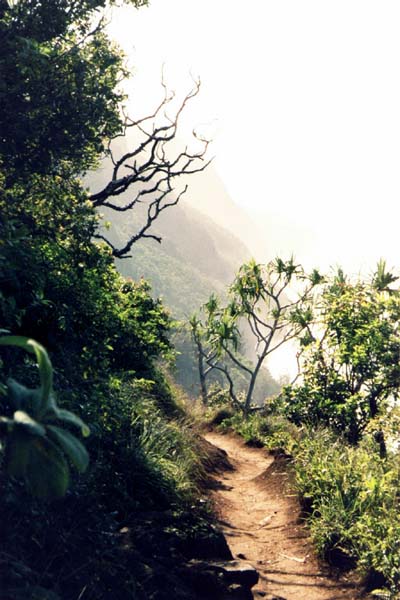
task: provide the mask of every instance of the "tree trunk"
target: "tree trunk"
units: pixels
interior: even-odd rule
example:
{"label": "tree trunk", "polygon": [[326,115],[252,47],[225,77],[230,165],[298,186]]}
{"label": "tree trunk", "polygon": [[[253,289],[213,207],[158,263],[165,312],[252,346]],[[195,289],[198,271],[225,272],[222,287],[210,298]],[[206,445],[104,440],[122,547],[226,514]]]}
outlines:
{"label": "tree trunk", "polygon": [[372,419],[375,418],[378,412],[377,397],[379,396],[380,390],[375,390],[369,395],[369,400],[370,416]]}
{"label": "tree trunk", "polygon": [[266,353],[263,353],[258,359],[256,366],[251,376],[249,386],[246,397],[244,408],[244,416],[247,418],[249,411],[256,381],[259,371],[262,365],[265,358]]}
{"label": "tree trunk", "polygon": [[208,393],[207,389],[205,372],[204,367],[204,360],[203,356],[201,352],[198,352],[198,358],[199,376],[201,393],[202,401],[205,407],[206,405],[207,407],[208,399]]}

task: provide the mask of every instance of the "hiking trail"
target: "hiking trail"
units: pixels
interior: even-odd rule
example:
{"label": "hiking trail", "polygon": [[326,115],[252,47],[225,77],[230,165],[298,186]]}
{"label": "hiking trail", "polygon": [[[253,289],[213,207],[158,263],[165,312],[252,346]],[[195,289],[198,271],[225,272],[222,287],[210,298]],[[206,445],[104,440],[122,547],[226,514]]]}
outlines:
{"label": "hiking trail", "polygon": [[258,584],[252,589],[254,599],[281,600],[352,600],[366,598],[352,576],[343,573],[336,577],[328,568],[317,560],[307,529],[302,520],[296,494],[290,490],[285,462],[268,455],[265,449],[248,447],[239,437],[211,432],[204,435],[207,441],[226,452],[233,468],[214,475],[212,496],[221,526],[234,558],[239,558],[256,568],[260,576]]}

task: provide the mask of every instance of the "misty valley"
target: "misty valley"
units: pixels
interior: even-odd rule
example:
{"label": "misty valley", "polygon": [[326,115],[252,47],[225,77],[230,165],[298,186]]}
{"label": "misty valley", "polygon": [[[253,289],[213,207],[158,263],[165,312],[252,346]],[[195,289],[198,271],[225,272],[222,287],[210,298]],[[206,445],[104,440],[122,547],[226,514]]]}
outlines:
{"label": "misty valley", "polygon": [[[148,112],[136,113],[130,59],[111,30],[149,21],[159,26],[164,8],[155,1],[0,0],[0,457],[0,600],[252,600],[400,599],[400,403],[400,265],[392,266],[392,256],[379,258],[379,243],[358,264],[358,248],[341,264],[350,240],[338,239],[337,262],[332,263],[331,222],[319,231],[323,244],[316,250],[312,225],[318,210],[302,221],[279,212],[279,202],[261,194],[270,171],[248,173],[249,188],[265,199],[258,212],[235,202],[233,184],[226,185],[207,127],[190,122],[203,91],[210,94],[210,81],[191,76],[188,88],[173,90],[163,69],[157,92],[148,97]],[[236,129],[237,173],[250,152],[240,134]],[[186,13],[171,0],[171,26]],[[188,2],[201,20],[208,9]],[[234,18],[238,6],[220,1]],[[338,223],[339,208],[332,204],[332,224]],[[154,52],[163,44],[153,35]],[[353,224],[359,237],[363,222]]]}

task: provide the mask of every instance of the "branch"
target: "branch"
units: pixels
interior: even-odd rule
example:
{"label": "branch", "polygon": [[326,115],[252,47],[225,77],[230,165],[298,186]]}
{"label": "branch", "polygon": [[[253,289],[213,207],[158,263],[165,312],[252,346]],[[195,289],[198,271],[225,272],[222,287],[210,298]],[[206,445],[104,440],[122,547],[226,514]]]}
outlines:
{"label": "branch", "polygon": [[229,384],[229,393],[233,403],[237,408],[242,408],[242,404],[237,397],[234,391],[234,384],[229,372],[228,368],[225,366],[216,364],[212,367],[220,371],[226,376]]}
{"label": "branch", "polygon": [[235,357],[235,356],[229,349],[226,345],[222,343],[222,346],[224,350],[228,355],[233,362],[241,369],[246,371],[247,372],[251,375],[252,375],[253,371]]}
{"label": "branch", "polygon": [[[104,241],[111,247],[113,255],[118,258],[126,258],[134,243],[143,238],[151,238],[161,243],[160,236],[150,233],[149,230],[162,211],[177,204],[182,196],[187,190],[187,185],[175,196],[176,179],[204,171],[213,159],[206,159],[210,141],[193,131],[193,138],[200,146],[198,151],[191,151],[186,147],[176,154],[170,146],[176,139],[180,117],[188,102],[198,94],[200,89],[200,80],[195,81],[194,87],[184,98],[176,110],[172,119],[166,112],[175,95],[167,90],[163,79],[164,97],[153,113],[147,117],[134,121],[124,116],[123,132],[115,136],[109,143],[108,151],[113,167],[110,181],[100,190],[90,195],[90,199],[96,209],[101,207],[118,212],[127,212],[142,204],[147,204],[146,222],[140,229],[129,237],[121,247],[117,248],[101,234],[94,236]],[[140,140],[135,148],[116,159],[111,148],[112,142],[126,134],[128,130],[132,130]],[[133,192],[130,198],[126,200],[126,193]]]}
{"label": "branch", "polygon": [[285,343],[290,340],[295,338],[299,335],[299,331],[295,329],[292,329],[286,334],[284,336],[274,347],[268,349],[266,356],[270,354]]}

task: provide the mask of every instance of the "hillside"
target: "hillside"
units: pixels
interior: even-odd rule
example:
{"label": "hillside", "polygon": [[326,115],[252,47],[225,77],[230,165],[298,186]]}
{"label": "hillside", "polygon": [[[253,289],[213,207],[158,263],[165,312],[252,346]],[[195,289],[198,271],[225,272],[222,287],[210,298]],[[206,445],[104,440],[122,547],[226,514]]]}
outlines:
{"label": "hillside", "polygon": [[[161,245],[153,240],[141,240],[135,244],[132,250],[132,258],[117,260],[117,267],[122,274],[136,279],[143,277],[151,282],[155,295],[161,296],[176,318],[180,319],[186,317],[206,301],[212,291],[222,292],[224,287],[231,281],[235,272],[242,262],[250,258],[250,253],[241,241],[217,225],[213,221],[187,205],[181,204],[160,215],[153,232],[162,237]],[[116,220],[115,215],[110,233],[114,240],[121,239],[133,221],[122,218]]]}
{"label": "hillside", "polygon": [[[162,237],[161,245],[153,240],[141,240],[132,247],[132,257],[117,261],[117,267],[122,275],[137,280],[143,277],[151,283],[154,297],[161,297],[175,319],[185,321],[206,302],[211,293],[223,294],[226,287],[232,280],[239,266],[251,257],[249,250],[238,238],[215,223],[208,217],[196,210],[188,203],[183,203],[161,214],[154,227],[154,233]],[[179,327],[172,338],[178,352],[175,378],[191,395],[198,396],[198,378],[197,361],[190,335]],[[125,215],[113,214],[108,236],[115,243],[125,238],[141,217],[140,210],[130,214],[128,220]],[[256,401],[261,401],[268,395],[278,390],[266,368],[259,379],[255,394]],[[225,386],[225,381],[217,376],[211,376],[210,381],[218,381]],[[244,344],[251,353],[251,347],[244,337]]]}
{"label": "hillside", "polygon": [[258,221],[258,214],[254,218],[233,200],[227,188],[212,163],[205,172],[199,174],[188,182],[190,186],[185,202],[205,215],[212,215],[213,221],[241,240],[246,246],[254,257],[261,261],[273,250],[268,237],[265,232],[265,218],[261,227]]}

